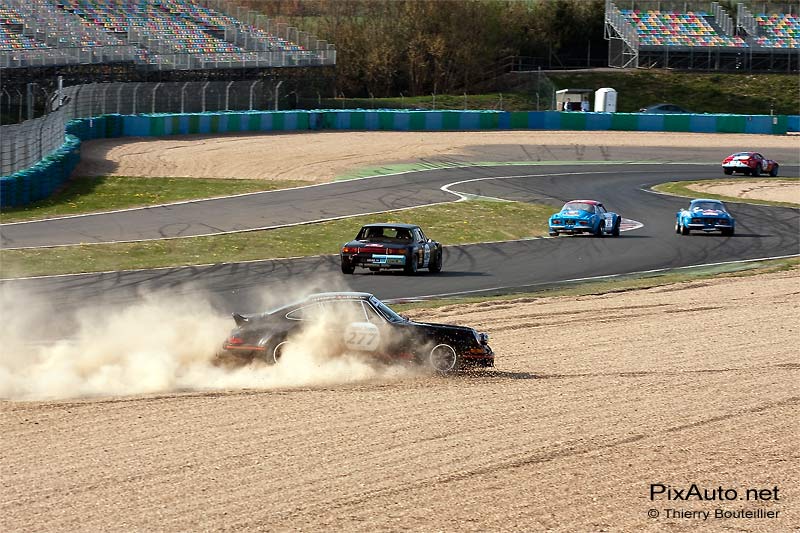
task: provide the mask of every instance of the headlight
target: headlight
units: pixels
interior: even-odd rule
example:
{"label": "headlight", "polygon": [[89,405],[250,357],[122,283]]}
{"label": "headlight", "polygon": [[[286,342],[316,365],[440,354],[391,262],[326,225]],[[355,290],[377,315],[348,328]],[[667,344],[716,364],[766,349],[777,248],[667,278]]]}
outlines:
{"label": "headlight", "polygon": [[475,332],[476,336],[476,338],[479,343],[484,345],[488,343],[489,337],[490,336],[486,333],[481,333]]}

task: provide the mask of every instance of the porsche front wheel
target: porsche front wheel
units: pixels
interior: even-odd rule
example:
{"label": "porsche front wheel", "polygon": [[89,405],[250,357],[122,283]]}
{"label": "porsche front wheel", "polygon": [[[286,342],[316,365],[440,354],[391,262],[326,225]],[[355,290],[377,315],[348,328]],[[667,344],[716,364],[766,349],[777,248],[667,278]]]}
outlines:
{"label": "porsche front wheel", "polygon": [[430,352],[428,359],[429,366],[436,372],[442,374],[446,374],[457,370],[460,359],[458,354],[454,348],[447,344],[438,344]]}

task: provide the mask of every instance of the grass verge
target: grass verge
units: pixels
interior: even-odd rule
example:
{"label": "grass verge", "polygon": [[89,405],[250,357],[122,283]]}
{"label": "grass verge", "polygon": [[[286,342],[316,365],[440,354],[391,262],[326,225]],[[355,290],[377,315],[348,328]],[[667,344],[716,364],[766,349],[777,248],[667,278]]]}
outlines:
{"label": "grass verge", "polygon": [[447,245],[508,240],[541,236],[547,234],[547,218],[553,211],[553,207],[536,204],[476,200],[409,209],[382,214],[353,217],[334,221],[260,231],[224,235],[128,243],[100,244],[16,250],[0,250],[0,277],[5,278],[74,273],[137,269],[232,262],[338,253],[341,245],[354,236],[363,224],[378,222],[413,222],[419,224],[430,237]]}
{"label": "grass verge", "polygon": [[[668,182],[654,186],[652,189],[656,191],[679,196],[694,198],[700,197],[733,202],[747,203],[761,205],[767,205],[787,207],[800,207],[800,204],[795,203],[735,197],[704,192],[700,192],[689,188],[690,185],[718,185],[728,183],[742,183],[742,180],[723,180],[716,179],[712,180],[685,181],[675,182]],[[800,178],[780,178],[760,177],[752,179],[765,180],[773,180],[777,182],[790,182],[794,184],[800,183]]]}
{"label": "grass verge", "polygon": [[5,223],[49,218],[161,204],[165,203],[295,187],[309,184],[308,182],[287,180],[279,181],[233,179],[171,178],[125,177],[80,177],[71,180],[63,190],[47,199],[24,206],[5,209],[0,214],[0,219]]}
{"label": "grass verge", "polygon": [[392,308],[399,312],[421,309],[430,309],[448,306],[515,300],[526,300],[549,297],[576,296],[587,296],[646,289],[672,284],[724,277],[741,277],[800,269],[800,257],[787,258],[763,261],[752,261],[709,266],[701,266],[668,270],[660,272],[625,275],[594,281],[554,283],[544,285],[524,291],[482,296],[435,299],[415,302],[392,304]]}

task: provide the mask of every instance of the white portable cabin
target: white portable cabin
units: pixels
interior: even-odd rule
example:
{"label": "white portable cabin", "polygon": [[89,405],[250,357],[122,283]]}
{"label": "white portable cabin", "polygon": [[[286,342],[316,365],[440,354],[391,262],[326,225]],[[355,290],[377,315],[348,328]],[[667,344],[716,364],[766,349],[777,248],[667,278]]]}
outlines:
{"label": "white portable cabin", "polygon": [[594,111],[597,112],[608,112],[612,113],[616,112],[617,106],[617,91],[612,88],[600,88],[595,92]]}
{"label": "white portable cabin", "polygon": [[582,102],[588,102],[594,92],[592,89],[564,89],[556,91],[556,111],[577,111],[588,110],[588,107],[581,108]]}

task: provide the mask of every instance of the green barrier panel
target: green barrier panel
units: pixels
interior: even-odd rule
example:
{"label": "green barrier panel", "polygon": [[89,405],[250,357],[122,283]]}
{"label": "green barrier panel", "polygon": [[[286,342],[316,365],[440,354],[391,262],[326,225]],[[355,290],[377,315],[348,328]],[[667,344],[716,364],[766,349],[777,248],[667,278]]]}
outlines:
{"label": "green barrier panel", "polygon": [[247,116],[247,131],[256,131],[260,130],[261,115],[258,113],[249,113]]}
{"label": "green barrier panel", "polygon": [[302,112],[296,115],[296,130],[311,130],[311,112]]}
{"label": "green barrier panel", "polygon": [[279,112],[271,114],[272,120],[272,131],[280,131],[285,129],[284,125],[285,121],[285,115]]}
{"label": "green barrier panel", "polygon": [[378,122],[380,131],[381,130],[387,131],[396,130],[394,118],[396,114],[392,112],[378,111]]}
{"label": "green barrier panel", "polygon": [[165,136],[165,116],[149,116],[149,136]]}
{"label": "green barrier panel", "polygon": [[664,114],[664,131],[673,132],[690,132],[690,115],[678,114]]}
{"label": "green barrier panel", "polygon": [[746,120],[744,116],[730,115],[721,115],[717,117],[717,124],[716,131],[722,133],[744,133],[746,128]]}
{"label": "green barrier panel", "polygon": [[611,128],[612,130],[631,131],[638,131],[638,116],[635,114],[612,114]]}
{"label": "green barrier panel", "polygon": [[479,115],[479,126],[481,130],[488,129],[498,129],[499,127],[500,113],[490,113],[484,112]]}
{"label": "green barrier panel", "polygon": [[236,132],[241,131],[241,114],[235,113],[237,114],[232,114],[228,115],[227,128],[226,127],[227,132]]}
{"label": "green barrier panel", "polygon": [[215,114],[210,116],[210,132],[213,133],[219,133],[220,131],[220,115]]}
{"label": "green barrier panel", "polygon": [[451,111],[442,111],[442,130],[457,130],[461,129],[461,112]]}
{"label": "green barrier panel", "polygon": [[181,115],[173,115],[169,118],[171,130],[171,134],[179,134],[181,130],[180,127],[181,127],[180,123]]}
{"label": "green barrier panel", "polygon": [[567,130],[577,130],[582,131],[586,130],[586,116],[584,113],[570,112],[565,112],[560,115],[560,128]]}
{"label": "green barrier panel", "polygon": [[425,130],[425,112],[410,112],[410,117],[409,130]]}
{"label": "green barrier panel", "polygon": [[355,130],[365,130],[365,120],[366,122],[365,112],[361,111],[350,112],[350,129]]}
{"label": "green barrier panel", "polygon": [[195,134],[199,133],[200,129],[200,115],[194,114],[189,116],[189,125],[188,134]]}
{"label": "green barrier panel", "polygon": [[528,124],[529,112],[510,112],[511,116],[510,125],[512,129],[528,129]]}
{"label": "green barrier panel", "polygon": [[[785,115],[778,115],[777,117],[773,117],[772,134],[786,134],[789,130],[789,116]],[[774,119],[777,118],[777,120]]]}

